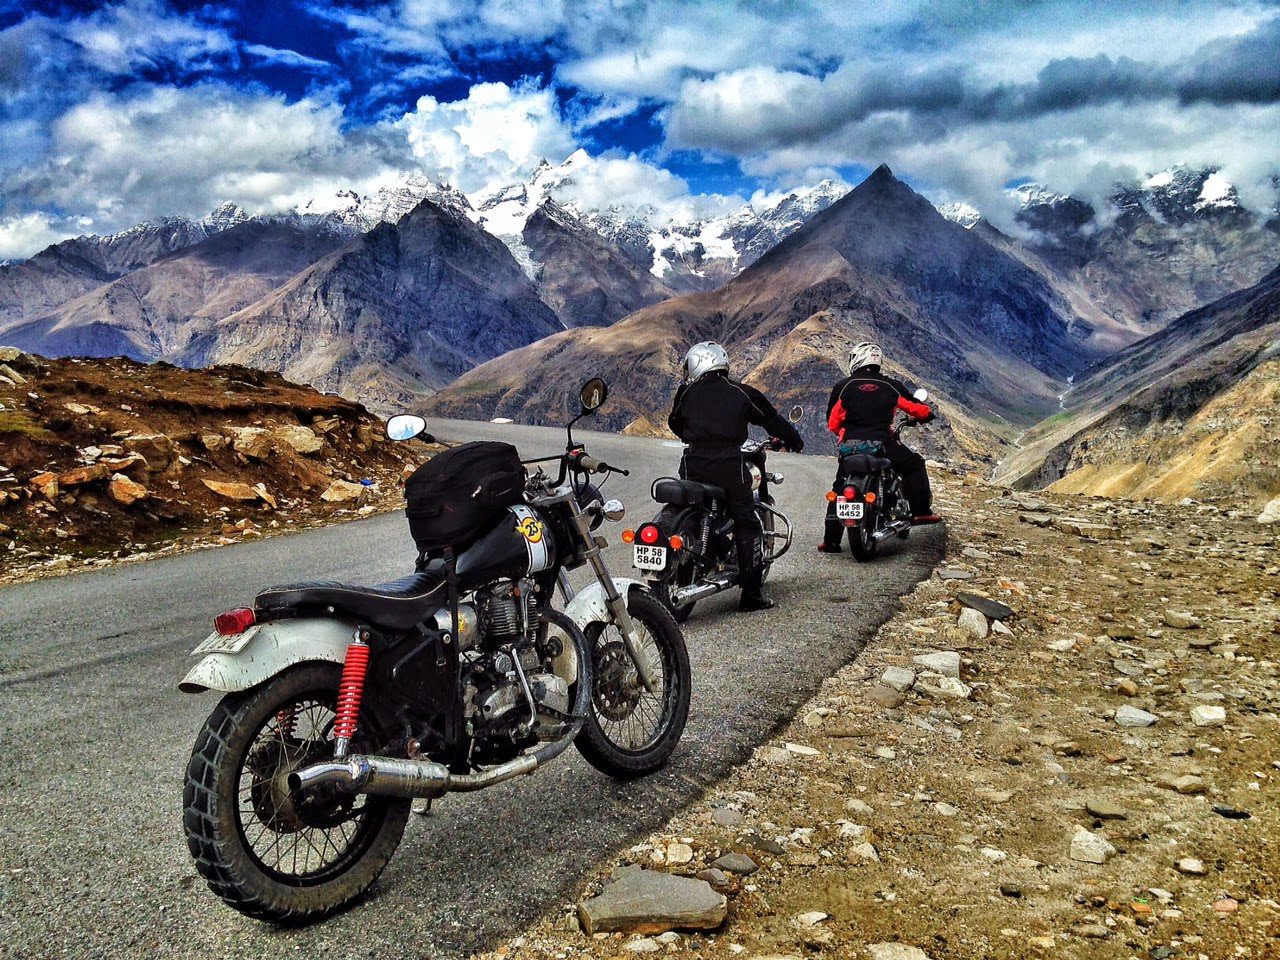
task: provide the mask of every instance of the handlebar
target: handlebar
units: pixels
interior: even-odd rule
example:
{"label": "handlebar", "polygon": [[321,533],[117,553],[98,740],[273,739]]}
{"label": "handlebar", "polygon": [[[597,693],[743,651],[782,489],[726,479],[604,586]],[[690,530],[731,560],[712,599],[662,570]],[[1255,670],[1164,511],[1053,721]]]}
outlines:
{"label": "handlebar", "polygon": [[576,459],[576,465],[587,472],[594,473],[617,473],[628,477],[630,471],[614,467],[604,462],[581,453]]}

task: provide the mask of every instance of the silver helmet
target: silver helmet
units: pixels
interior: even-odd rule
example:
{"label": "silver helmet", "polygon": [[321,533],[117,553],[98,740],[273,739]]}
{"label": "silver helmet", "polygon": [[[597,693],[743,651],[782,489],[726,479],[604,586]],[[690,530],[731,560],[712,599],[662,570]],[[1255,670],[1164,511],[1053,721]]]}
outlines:
{"label": "silver helmet", "polygon": [[691,383],[714,371],[729,371],[729,358],[727,352],[721,345],[712,341],[705,341],[696,344],[690,348],[685,357],[682,366],[683,379],[687,383]]}
{"label": "silver helmet", "polygon": [[847,373],[851,374],[858,369],[868,366],[878,366],[882,364],[883,358],[883,351],[875,342],[861,342],[852,346],[849,352]]}

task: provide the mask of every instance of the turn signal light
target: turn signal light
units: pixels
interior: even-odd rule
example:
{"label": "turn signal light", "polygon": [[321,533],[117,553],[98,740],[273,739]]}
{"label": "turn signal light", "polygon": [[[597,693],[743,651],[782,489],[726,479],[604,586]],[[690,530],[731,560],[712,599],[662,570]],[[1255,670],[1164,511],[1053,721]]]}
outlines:
{"label": "turn signal light", "polygon": [[678,535],[674,535],[669,538],[669,544],[672,549],[677,551],[682,549],[684,545],[684,542],[682,537]]}
{"label": "turn signal light", "polygon": [[657,543],[660,537],[660,530],[655,526],[651,524],[641,528],[639,532],[639,538],[644,544],[651,545]]}
{"label": "turn signal light", "polygon": [[635,531],[630,529],[626,529],[621,533],[621,538],[624,543],[633,544],[636,538]]}
{"label": "turn signal light", "polygon": [[242,633],[257,622],[252,608],[238,608],[223,613],[217,616],[214,621],[215,630],[219,635],[228,636],[234,636]]}
{"label": "turn signal light", "polygon": [[864,499],[867,504],[873,504],[876,502],[877,498],[876,494],[873,492],[869,492],[865,495]]}
{"label": "turn signal light", "polygon": [[833,491],[828,491],[825,495],[826,500],[829,502],[835,502],[837,499],[837,494]]}

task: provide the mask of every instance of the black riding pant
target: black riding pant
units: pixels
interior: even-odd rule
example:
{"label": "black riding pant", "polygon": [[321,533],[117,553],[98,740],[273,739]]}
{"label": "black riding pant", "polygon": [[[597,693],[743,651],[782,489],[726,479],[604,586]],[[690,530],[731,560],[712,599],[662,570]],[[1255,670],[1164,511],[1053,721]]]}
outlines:
{"label": "black riding pant", "polygon": [[[879,440],[883,447],[883,456],[890,461],[894,470],[902,480],[903,493],[910,505],[913,516],[924,516],[932,513],[932,495],[924,458],[897,440],[891,438]],[[838,546],[843,533],[843,525],[835,516],[835,503],[828,504],[824,541],[829,546]],[[845,483],[838,470],[833,490],[838,493],[842,493]],[[857,443],[846,439],[846,443]]]}
{"label": "black riding pant", "polygon": [[754,497],[746,464],[740,452],[705,452],[691,449],[685,454],[681,467],[681,477],[719,487],[725,491],[727,509],[733,520],[739,572],[739,583],[744,598],[758,598],[762,589],[762,528],[755,510]]}

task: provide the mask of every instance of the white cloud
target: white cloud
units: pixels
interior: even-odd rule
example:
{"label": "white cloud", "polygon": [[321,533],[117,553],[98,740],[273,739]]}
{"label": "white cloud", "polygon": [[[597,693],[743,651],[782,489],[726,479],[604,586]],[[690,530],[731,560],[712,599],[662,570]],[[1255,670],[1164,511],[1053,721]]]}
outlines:
{"label": "white cloud", "polygon": [[65,230],[54,226],[49,216],[36,212],[10,218],[0,218],[0,260],[25,258],[49,245],[72,235]]}
{"label": "white cloud", "polygon": [[207,26],[193,18],[169,14],[157,0],[127,0],[120,4],[105,7],[84,17],[69,21],[62,29],[63,35],[80,50],[85,61],[102,71],[120,75],[130,74],[142,67],[154,67],[166,62],[181,62],[186,70],[233,54],[235,45],[224,29]]}

